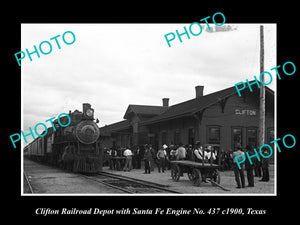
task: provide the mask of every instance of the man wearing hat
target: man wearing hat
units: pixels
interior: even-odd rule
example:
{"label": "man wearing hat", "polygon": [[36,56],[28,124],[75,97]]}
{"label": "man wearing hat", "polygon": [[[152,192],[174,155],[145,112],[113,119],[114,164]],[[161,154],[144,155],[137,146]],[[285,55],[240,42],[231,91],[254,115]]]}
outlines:
{"label": "man wearing hat", "polygon": [[176,151],[174,145],[170,145],[169,149],[170,147],[169,160],[172,161],[176,160]]}
{"label": "man wearing hat", "polygon": [[159,149],[156,155],[156,156],[158,160],[158,171],[160,174],[161,168],[163,173],[165,172],[165,162],[167,154],[166,149],[167,149],[167,145],[164,144],[161,149]]}
{"label": "man wearing hat", "polygon": [[191,144],[189,144],[186,149],[186,160],[188,160],[195,161],[191,159],[193,159],[193,148]]}
{"label": "man wearing hat", "polygon": [[[237,188],[245,188],[244,168],[244,163],[240,164],[241,169],[240,170],[235,160],[235,157],[240,155],[244,155],[246,154],[242,151],[242,147],[240,143],[237,143],[236,147],[232,155],[234,161],[233,164],[233,168],[235,176],[235,179],[237,184]],[[238,162],[239,161],[243,160],[243,157],[237,157]]]}
{"label": "man wearing hat", "polygon": [[208,145],[204,154],[205,163],[206,162],[210,162],[208,163],[213,162],[217,159],[216,158],[215,154],[212,150],[212,146],[210,145]]}
{"label": "man wearing hat", "polygon": [[[254,165],[250,163],[250,161],[249,160],[245,160],[245,168],[247,176],[248,183],[248,187],[254,187],[254,178],[253,173]],[[253,148],[249,145],[247,145],[246,148],[246,152],[248,152],[248,155],[253,155],[254,153],[254,152]]]}
{"label": "man wearing hat", "polygon": [[202,147],[200,141],[198,141],[197,140],[195,149],[193,153],[194,153],[194,158],[196,162],[202,162],[204,159],[204,152]]}
{"label": "man wearing hat", "polygon": [[145,168],[145,174],[150,174],[151,170],[151,160],[152,156],[151,151],[148,145],[146,143],[145,148],[144,156]]}
{"label": "man wearing hat", "polygon": [[268,157],[270,154],[269,150],[265,147],[262,148],[262,153],[265,157],[262,158],[262,173],[263,171],[262,179],[258,181],[263,181],[268,182],[269,180],[269,159]]}
{"label": "man wearing hat", "polygon": [[123,170],[126,171],[130,171],[132,168],[132,155],[133,155],[131,150],[129,146],[127,146],[127,147],[123,153],[123,154],[126,158],[125,163]]}
{"label": "man wearing hat", "polygon": [[181,143],[180,142],[179,146],[176,151],[176,160],[185,160],[186,156],[186,149],[185,149],[183,144]]}

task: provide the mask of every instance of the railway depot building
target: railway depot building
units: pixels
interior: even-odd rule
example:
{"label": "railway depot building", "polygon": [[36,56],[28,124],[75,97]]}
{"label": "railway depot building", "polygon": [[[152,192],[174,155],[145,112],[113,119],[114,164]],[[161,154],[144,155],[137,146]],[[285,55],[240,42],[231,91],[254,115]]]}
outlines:
{"label": "railway depot building", "polygon": [[[155,150],[164,144],[189,144],[194,145],[196,141],[200,141],[202,145],[209,144],[218,145],[226,151],[233,150],[238,142],[244,147],[250,145],[254,147],[258,147],[259,108],[259,94],[260,90],[256,84],[251,93],[249,89],[244,89],[240,98],[234,86],[207,95],[203,95],[204,86],[196,86],[196,97],[181,103],[169,106],[169,99],[164,97],[162,106],[139,105],[129,105],[124,115],[124,120],[100,128],[100,139],[102,147],[123,147],[137,145],[151,144]],[[274,139],[274,92],[266,86],[266,117],[265,121],[266,125],[266,144]]]}

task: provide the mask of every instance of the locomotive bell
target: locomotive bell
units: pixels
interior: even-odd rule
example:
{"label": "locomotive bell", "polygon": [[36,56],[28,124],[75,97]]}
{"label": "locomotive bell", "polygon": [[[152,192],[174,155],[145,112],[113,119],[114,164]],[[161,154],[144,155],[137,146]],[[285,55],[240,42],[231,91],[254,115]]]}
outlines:
{"label": "locomotive bell", "polygon": [[89,119],[94,119],[94,109],[92,109],[90,104],[88,103],[83,103],[83,112],[84,118]]}

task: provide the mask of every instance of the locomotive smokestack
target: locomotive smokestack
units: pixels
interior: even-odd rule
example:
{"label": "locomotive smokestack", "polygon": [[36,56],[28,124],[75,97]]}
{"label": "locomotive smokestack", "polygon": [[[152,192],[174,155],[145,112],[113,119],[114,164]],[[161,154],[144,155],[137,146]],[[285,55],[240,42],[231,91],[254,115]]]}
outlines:
{"label": "locomotive smokestack", "polygon": [[83,111],[84,113],[87,109],[91,108],[91,104],[87,103],[83,103]]}
{"label": "locomotive smokestack", "polygon": [[94,109],[91,108],[91,104],[87,103],[83,103],[83,115],[84,119],[92,119],[93,121],[94,117]]}

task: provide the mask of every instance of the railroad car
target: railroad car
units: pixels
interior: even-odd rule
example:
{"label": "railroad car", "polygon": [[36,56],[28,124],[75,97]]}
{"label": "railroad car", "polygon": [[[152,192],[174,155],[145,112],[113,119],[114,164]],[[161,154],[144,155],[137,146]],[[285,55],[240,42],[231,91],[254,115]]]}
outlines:
{"label": "railroad car", "polygon": [[[82,112],[76,110],[73,112],[69,111],[69,115],[71,119],[70,125],[63,127],[59,125],[57,119],[53,121],[53,127],[48,127],[47,134],[42,137],[38,137],[24,148],[24,156],[39,161],[63,168],[74,172],[85,173],[96,173],[102,170],[102,153],[100,149],[100,144],[99,140],[100,132],[97,125],[98,119],[94,122],[94,111],[89,103],[83,103],[83,108]],[[69,122],[67,116],[60,117],[60,122],[65,125]]]}

